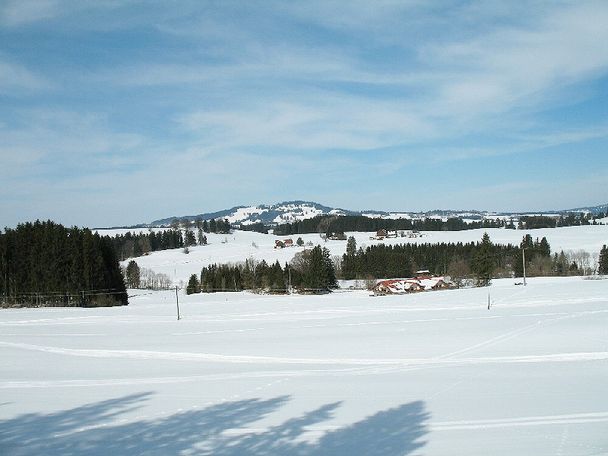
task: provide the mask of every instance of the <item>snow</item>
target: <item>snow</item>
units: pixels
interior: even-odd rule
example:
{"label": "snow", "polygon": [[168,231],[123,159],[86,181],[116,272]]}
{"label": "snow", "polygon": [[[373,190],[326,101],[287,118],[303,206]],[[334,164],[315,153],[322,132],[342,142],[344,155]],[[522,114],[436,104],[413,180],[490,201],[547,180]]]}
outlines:
{"label": "snow", "polygon": [[242,223],[246,225],[248,224],[255,223],[254,221],[248,220],[251,216],[256,216],[264,213],[269,210],[265,208],[253,207],[246,207],[244,208],[239,208],[230,215],[225,218],[231,223]]}
{"label": "snow", "polygon": [[[175,293],[132,290],[129,307],[94,309],[8,309],[0,312],[0,455],[76,454],[109,454],[307,455],[500,454],[569,455],[608,454],[608,393],[608,281],[573,278],[530,278],[528,287],[514,286],[514,280],[495,280],[490,288],[438,291],[372,298],[367,291],[340,291],[324,296],[268,296],[246,293],[179,295],[182,320],[176,321]],[[135,259],[139,265],[169,275],[177,284],[210,263],[240,262],[247,258],[285,263],[304,247],[274,248],[276,239],[299,238],[237,231],[229,235],[207,234],[209,245],[192,247],[187,255],[179,249],[156,252]],[[595,255],[608,240],[608,225],[531,230],[486,229],[454,232],[423,232],[421,238],[368,239],[376,233],[352,233],[358,245],[479,241],[486,230],[493,242],[518,244],[525,234],[547,238],[553,250],[584,250]],[[334,256],[345,253],[346,241],[325,241],[317,234],[305,234],[302,240],[327,247]],[[100,230],[101,235],[123,233],[130,230]],[[487,309],[488,293],[493,307]]]}
{"label": "snow", "polygon": [[[283,249],[275,249],[275,240],[293,239],[294,243],[300,236],[306,243],[319,244],[328,248],[332,255],[343,255],[346,250],[346,241],[334,240],[324,241],[317,233],[309,234],[282,236],[235,230],[231,235],[207,234],[209,245],[190,247],[190,254],[184,254],[182,249],[159,251],[135,259],[139,266],[151,269],[156,272],[167,274],[175,283],[186,282],[191,274],[199,274],[203,267],[215,263],[231,263],[241,262],[248,258],[266,261],[272,263],[278,260],[282,265],[291,260],[296,253],[303,251],[305,247],[295,246]],[[478,242],[486,231],[494,243],[518,245],[526,234],[530,234],[534,239],[546,237],[551,247],[552,252],[575,250],[584,250],[596,256],[604,244],[608,244],[608,225],[589,226],[552,228],[531,230],[510,230],[502,228],[455,231],[422,231],[422,237],[416,238],[400,237],[381,240],[369,240],[377,233],[348,232],[346,236],[354,236],[359,247],[382,244],[461,242]],[[100,235],[109,233],[103,230],[99,230]],[[115,234],[117,230],[111,230],[109,234]]]}
{"label": "snow", "polygon": [[[371,297],[365,291],[343,291],[321,296],[268,296],[246,293],[179,295],[182,320],[176,321],[175,293],[134,291],[128,307],[89,309],[10,309],[0,313],[0,455],[158,455],[181,454],[230,455],[327,455],[480,454],[588,455],[608,453],[608,393],[608,280],[585,280],[581,278],[531,278],[527,287],[515,286],[512,280],[494,280],[492,287],[429,292],[397,296]],[[493,306],[487,310],[488,292]],[[287,248],[275,254],[287,255]]]}

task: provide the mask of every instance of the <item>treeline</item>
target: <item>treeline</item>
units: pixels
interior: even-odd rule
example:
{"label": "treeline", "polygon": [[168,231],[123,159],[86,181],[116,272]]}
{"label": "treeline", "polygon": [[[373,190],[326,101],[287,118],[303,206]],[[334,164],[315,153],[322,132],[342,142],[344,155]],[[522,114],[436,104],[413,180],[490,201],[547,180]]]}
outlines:
{"label": "treeline", "polygon": [[403,278],[412,277],[418,269],[425,269],[436,275],[447,275],[460,278],[507,276],[512,272],[518,255],[519,247],[510,244],[506,245],[492,244],[485,234],[481,242],[461,243],[416,244],[412,243],[393,245],[380,244],[358,249],[354,237],[348,239],[346,252],[342,257],[340,274],[343,279],[395,278]]}
{"label": "treeline", "polygon": [[270,227],[262,222],[256,222],[258,223],[246,224],[242,224],[238,225],[238,229],[244,231],[251,231],[260,233],[264,234],[268,234]]}
{"label": "treeline", "polygon": [[207,245],[207,239],[206,234],[211,233],[226,234],[230,232],[230,223],[226,220],[212,220],[208,221],[198,220],[191,223],[187,221],[187,226],[182,229],[177,226],[164,230],[155,232],[153,231],[138,233],[134,232],[128,232],[124,234],[118,234],[113,237],[109,237],[116,252],[121,261],[130,258],[138,257],[155,251],[179,248],[185,248],[197,245]]}
{"label": "treeline", "polygon": [[606,216],[603,212],[596,215],[589,213],[568,213],[566,216],[562,215],[558,217],[544,216],[521,216],[518,225],[518,229],[530,229],[549,228],[573,226],[594,225],[598,223],[596,219],[600,219]]}
{"label": "treeline", "polygon": [[170,229],[156,232],[148,232],[136,233],[128,232],[124,234],[118,234],[113,237],[107,236],[121,261],[129,258],[138,257],[154,251],[178,248],[182,248],[185,246],[184,235],[181,230]]}
{"label": "treeline", "polygon": [[312,218],[279,225],[273,229],[275,235],[288,235],[312,233],[325,233],[329,235],[336,233],[342,233],[350,231],[361,232],[370,232],[384,229],[388,231],[401,230],[430,231],[458,231],[482,228],[498,228],[507,226],[508,222],[500,219],[492,220],[488,219],[479,221],[466,222],[461,218],[450,218],[445,221],[439,219],[429,218],[417,220],[405,219],[390,219],[374,218],[363,216],[330,216],[325,215]]}
{"label": "treeline", "polygon": [[76,227],[68,228],[50,221],[41,222],[19,224],[15,229],[7,229],[0,233],[0,298],[4,305],[44,305],[89,306],[127,305],[128,301],[124,281],[112,243],[106,238],[93,233],[89,229]]}
{"label": "treeline", "polygon": [[[528,229],[549,228],[598,224],[597,220],[606,216],[603,212],[596,215],[589,213],[570,213],[559,217],[542,215],[528,216],[521,216],[516,226],[513,219],[498,218],[473,221],[466,221],[460,217],[453,217],[446,220],[433,218],[417,219],[386,219],[363,216],[339,216],[323,215],[308,219],[278,225],[274,229],[274,235],[288,235],[312,233],[322,233],[331,234],[351,231],[358,232],[370,232],[384,229],[388,231],[401,230],[428,231],[459,231],[475,229],[501,228],[516,229]],[[255,231],[267,232],[269,227],[262,224],[256,224],[255,228],[248,228]]]}
{"label": "treeline", "polygon": [[190,277],[186,291],[189,294],[201,292],[232,291],[250,290],[281,294],[289,292],[290,288],[303,293],[315,293],[326,292],[337,287],[336,272],[328,248],[317,247],[297,253],[290,263],[283,267],[278,261],[271,265],[263,261],[259,262],[248,260],[241,264],[232,265],[224,264],[220,265],[214,264],[202,269],[200,276],[194,275]]}
{"label": "treeline", "polygon": [[175,219],[171,222],[170,227],[175,230],[181,228],[186,229],[201,230],[206,233],[215,233],[226,234],[230,232],[231,227],[230,222],[226,219],[216,219],[204,220],[200,217],[193,220],[190,220],[186,218],[180,219]]}
{"label": "treeline", "polygon": [[[525,260],[526,275],[530,277],[539,276],[555,276],[588,275],[596,272],[592,256],[588,252],[581,250],[555,253],[552,255],[550,245],[545,237],[533,239],[531,235],[525,235],[519,245],[504,245],[491,243],[488,235],[484,234],[481,242],[461,243],[415,244],[389,245],[380,244],[358,249],[354,237],[348,238],[346,252],[342,257],[339,270],[339,277],[345,279],[357,279],[411,277],[418,269],[428,269],[431,273],[451,276],[458,284],[474,280],[479,281],[480,277],[523,277]],[[601,274],[602,257],[608,272],[608,250],[603,255],[600,251],[599,272]]]}
{"label": "treeline", "polygon": [[[432,274],[450,276],[457,286],[472,285],[484,286],[489,284],[492,278],[523,277],[524,262],[527,276],[562,276],[590,274],[594,272],[591,255],[584,251],[552,253],[547,238],[535,239],[529,234],[524,237],[519,245],[507,244],[493,244],[486,232],[480,242],[424,244],[409,243],[396,245],[379,244],[357,249],[355,237],[349,237],[344,255],[332,259],[328,249],[319,246],[297,253],[291,262],[283,266],[278,262],[271,265],[248,260],[240,264],[215,264],[203,269],[200,275],[191,275],[187,289],[188,294],[200,292],[253,290],[271,293],[286,293],[290,286],[298,292],[330,290],[336,286],[336,278],[350,280],[354,279],[367,280],[413,277],[419,269],[429,270]],[[608,251],[605,246],[600,253],[599,274],[608,273]]]}

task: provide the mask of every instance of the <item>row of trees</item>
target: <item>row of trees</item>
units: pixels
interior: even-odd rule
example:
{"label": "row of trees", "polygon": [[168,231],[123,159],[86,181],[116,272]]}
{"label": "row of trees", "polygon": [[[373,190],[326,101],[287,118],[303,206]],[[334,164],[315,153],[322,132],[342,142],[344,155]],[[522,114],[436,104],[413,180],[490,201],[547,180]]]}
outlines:
{"label": "row of trees", "polygon": [[138,264],[132,259],[128,264],[124,271],[125,279],[128,288],[132,288],[139,289],[137,288],[157,290],[169,289],[172,285],[172,280],[168,275],[161,273],[157,273],[150,269],[146,268],[140,268]]}
{"label": "row of trees", "polygon": [[325,215],[312,218],[279,225],[274,230],[275,235],[287,235],[311,233],[343,233],[348,231],[365,232],[376,231],[382,229],[391,230],[448,231],[457,231],[481,228],[498,228],[507,226],[507,222],[501,219],[466,222],[461,218],[450,218],[445,221],[433,218],[427,218],[418,220],[404,219],[385,219],[362,216],[330,216]]}
{"label": "row of trees", "polygon": [[195,274],[190,277],[186,292],[190,294],[200,292],[231,291],[253,290],[274,293],[286,293],[290,291],[290,287],[300,292],[326,292],[337,287],[335,268],[328,248],[317,247],[297,253],[289,264],[282,266],[278,261],[271,265],[263,261],[259,262],[249,259],[242,264],[230,265],[226,264],[220,265],[214,264],[202,269],[200,277]]}
{"label": "row of trees", "polygon": [[127,305],[128,301],[125,286],[113,245],[108,239],[88,230],[75,227],[67,228],[51,221],[37,222],[20,224],[14,229],[7,229],[0,233],[0,297],[6,304],[94,306],[103,305]]}
{"label": "row of trees", "polygon": [[566,216],[562,215],[558,217],[546,216],[521,216],[518,225],[518,229],[529,229],[550,228],[572,226],[577,226],[597,224],[597,220],[602,218],[606,215],[602,213],[595,215],[591,213],[568,213]]}
{"label": "row of trees", "polygon": [[187,247],[207,244],[207,238],[203,229],[199,228],[196,233],[190,229],[172,229],[154,232],[136,233],[128,232],[124,234],[119,234],[113,237],[108,237],[121,261],[131,258],[142,256],[155,251]]}
{"label": "row of trees", "polygon": [[189,229],[201,230],[206,233],[210,233],[229,234],[231,227],[230,222],[226,219],[216,219],[204,220],[201,218],[197,218],[192,221],[188,219],[174,219],[170,225],[172,229],[176,230],[180,228]]}
{"label": "row of trees", "polygon": [[121,261],[130,258],[142,256],[154,251],[178,248],[181,248],[185,246],[183,231],[172,229],[154,232],[153,231],[138,233],[128,232],[124,234],[118,234],[113,237],[107,236]]}
{"label": "row of trees", "polygon": [[439,275],[449,275],[456,278],[476,278],[479,284],[487,284],[492,276],[497,273],[506,275],[508,271],[512,271],[513,265],[516,260],[519,248],[510,244],[506,245],[492,244],[486,232],[480,242],[462,243],[443,243],[433,244],[425,243],[419,244],[411,243],[396,245],[390,245],[380,244],[358,249],[354,237],[350,237],[347,242],[346,253],[342,256],[340,274],[343,279],[356,279],[410,277],[414,275],[415,271],[422,268]]}
{"label": "row of trees", "polygon": [[[385,219],[362,216],[338,216],[322,215],[309,219],[282,224],[274,228],[274,233],[278,235],[288,235],[310,233],[341,233],[350,231],[363,232],[377,231],[381,229],[392,230],[445,231],[458,231],[483,228],[534,229],[597,224],[597,219],[604,217],[603,213],[595,215],[588,213],[570,213],[559,217],[542,215],[532,216],[520,216],[516,227],[513,219],[498,218],[473,221],[466,221],[460,217],[454,217],[444,220],[433,218],[428,218],[415,220],[405,219]],[[262,230],[258,226],[256,230]]]}
{"label": "row of trees", "polygon": [[[562,276],[588,274],[593,272],[590,254],[584,251],[551,253],[551,248],[546,238],[534,239],[529,235],[524,236],[519,245],[508,245],[493,244],[485,232],[480,242],[466,243],[412,244],[390,245],[381,244],[370,246],[364,249],[358,248],[354,237],[348,238],[345,254],[340,258],[331,258],[328,250],[319,246],[297,254],[291,262],[283,267],[277,262],[272,265],[248,260],[238,265],[212,265],[202,270],[200,277],[196,275],[191,276],[188,287],[188,293],[222,291],[261,290],[278,293],[286,292],[290,283],[297,290],[329,290],[335,286],[336,278],[369,280],[383,278],[412,277],[419,268],[428,269],[431,273],[450,276],[457,285],[474,284],[478,286],[487,286],[493,277],[523,277],[524,257],[527,276]],[[599,274],[608,274],[608,249],[604,246],[599,255]]]}
{"label": "row of trees", "polygon": [[608,252],[604,247],[598,256],[593,256],[584,250],[555,252],[552,256],[550,245],[545,237],[533,239],[531,235],[525,235],[518,246],[493,244],[486,232],[480,242],[474,243],[409,244],[389,246],[381,244],[357,250],[355,237],[348,238],[346,252],[342,257],[339,273],[339,278],[350,279],[409,277],[419,268],[428,269],[435,274],[451,276],[457,283],[475,281],[479,284],[488,284],[490,277],[523,277],[525,256],[526,275],[530,277],[539,276],[554,276],[587,275],[595,273],[606,274],[608,270]]}

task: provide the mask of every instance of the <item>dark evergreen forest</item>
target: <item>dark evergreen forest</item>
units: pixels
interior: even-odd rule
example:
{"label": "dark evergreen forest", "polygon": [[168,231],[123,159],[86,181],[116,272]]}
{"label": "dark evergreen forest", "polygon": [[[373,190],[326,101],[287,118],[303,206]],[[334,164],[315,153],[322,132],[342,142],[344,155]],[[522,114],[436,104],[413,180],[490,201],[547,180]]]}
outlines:
{"label": "dark evergreen forest", "polygon": [[[445,221],[433,218],[429,218],[413,220],[409,219],[385,219],[362,216],[333,216],[323,215],[308,219],[279,225],[274,228],[274,235],[288,235],[312,233],[324,233],[329,234],[350,232],[370,232],[384,229],[389,231],[400,230],[429,231],[459,231],[483,228],[497,228],[504,227],[515,230],[515,225],[512,221],[498,218],[466,222],[460,217],[449,218]],[[551,228],[555,227],[588,225],[597,223],[595,218],[602,218],[604,214],[593,215],[581,213],[571,213],[561,217],[541,216],[521,216],[517,228],[524,229]],[[260,231],[259,227],[255,231]]]}
{"label": "dark evergreen forest", "polygon": [[42,305],[91,306],[127,305],[128,301],[124,281],[113,245],[108,239],[93,233],[88,229],[74,227],[68,228],[50,221],[43,222],[37,221],[33,223],[24,223],[0,233],[0,298],[4,305]]}
{"label": "dark evergreen forest", "polygon": [[297,253],[290,263],[282,267],[278,261],[269,266],[265,261],[258,262],[250,260],[235,265],[223,264],[216,264],[203,268],[200,275],[200,279],[195,275],[191,276],[188,284],[187,293],[206,292],[253,290],[276,294],[287,293],[290,289],[303,293],[321,293],[330,291],[337,287],[335,266],[333,262],[328,249],[317,246],[313,248]]}
{"label": "dark evergreen forest", "polygon": [[312,218],[279,225],[273,229],[275,235],[287,235],[313,233],[322,233],[331,234],[351,231],[360,232],[373,232],[381,229],[390,230],[447,231],[457,231],[481,228],[497,228],[505,226],[505,221],[501,219],[478,221],[468,223],[459,218],[451,218],[446,221],[429,218],[419,220],[403,219],[385,219],[362,216],[328,216],[324,215]]}
{"label": "dark evergreen forest", "polygon": [[188,247],[196,245],[203,245],[207,244],[207,239],[204,233],[220,233],[224,234],[230,232],[230,223],[226,220],[214,220],[206,221],[198,220],[193,223],[186,221],[183,230],[176,225],[169,229],[155,232],[150,230],[149,232],[129,232],[109,237],[120,260],[137,257],[156,251],[170,249]]}

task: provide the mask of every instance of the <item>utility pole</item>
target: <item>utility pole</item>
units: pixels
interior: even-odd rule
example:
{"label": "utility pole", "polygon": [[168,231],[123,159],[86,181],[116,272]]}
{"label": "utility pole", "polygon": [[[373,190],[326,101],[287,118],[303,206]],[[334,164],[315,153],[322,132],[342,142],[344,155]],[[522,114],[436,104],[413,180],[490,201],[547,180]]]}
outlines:
{"label": "utility pole", "polygon": [[525,252],[525,248],[522,248],[522,253],[523,271],[523,285],[526,286],[526,271]]}
{"label": "utility pole", "polygon": [[175,290],[176,297],[177,315],[177,319],[179,322],[180,318],[179,301],[178,292],[178,288],[176,285]]}
{"label": "utility pole", "polygon": [[290,294],[292,293],[291,276],[291,270],[289,266],[288,267],[288,293]]}

